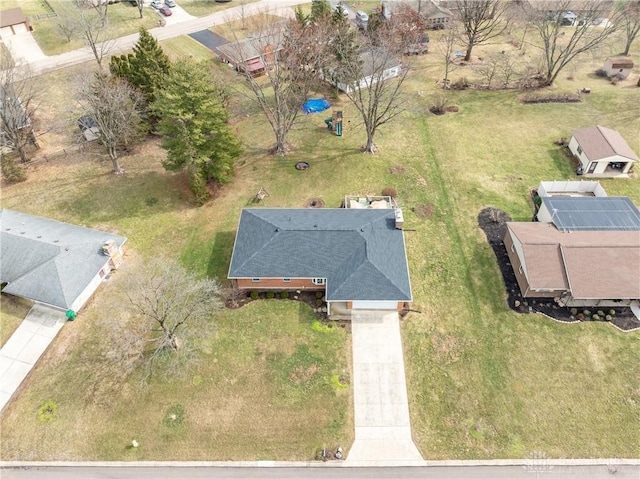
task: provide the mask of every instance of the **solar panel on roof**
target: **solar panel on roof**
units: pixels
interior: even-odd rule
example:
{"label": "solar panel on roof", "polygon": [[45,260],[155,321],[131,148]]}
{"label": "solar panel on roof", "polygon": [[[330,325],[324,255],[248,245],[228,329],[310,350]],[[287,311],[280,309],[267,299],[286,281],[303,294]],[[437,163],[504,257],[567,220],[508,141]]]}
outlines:
{"label": "solar panel on roof", "polygon": [[543,197],[542,200],[549,212],[556,227],[562,232],[573,231],[640,231],[640,212],[628,197],[584,197],[580,198],[566,197]]}

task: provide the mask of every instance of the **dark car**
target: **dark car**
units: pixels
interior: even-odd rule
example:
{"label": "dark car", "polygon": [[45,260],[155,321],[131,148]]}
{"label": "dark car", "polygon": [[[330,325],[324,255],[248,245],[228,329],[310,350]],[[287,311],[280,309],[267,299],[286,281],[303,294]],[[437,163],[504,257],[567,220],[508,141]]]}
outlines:
{"label": "dark car", "polygon": [[158,10],[160,13],[166,17],[173,15],[169,7],[165,6],[163,6],[158,9]]}

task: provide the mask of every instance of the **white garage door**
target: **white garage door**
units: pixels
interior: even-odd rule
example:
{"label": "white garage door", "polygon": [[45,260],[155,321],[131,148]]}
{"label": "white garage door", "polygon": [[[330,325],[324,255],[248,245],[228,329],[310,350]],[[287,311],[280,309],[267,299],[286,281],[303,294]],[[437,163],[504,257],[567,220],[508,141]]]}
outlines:
{"label": "white garage door", "polygon": [[352,309],[362,309],[385,310],[397,310],[397,301],[352,301]]}
{"label": "white garage door", "polygon": [[16,34],[21,33],[27,33],[27,28],[26,24],[23,23],[19,24],[13,25],[14,31]]}

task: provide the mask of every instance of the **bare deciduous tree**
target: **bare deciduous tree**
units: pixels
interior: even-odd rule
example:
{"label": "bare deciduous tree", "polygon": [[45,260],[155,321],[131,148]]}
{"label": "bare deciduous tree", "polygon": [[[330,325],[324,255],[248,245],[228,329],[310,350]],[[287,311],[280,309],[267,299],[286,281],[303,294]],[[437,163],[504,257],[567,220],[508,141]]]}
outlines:
{"label": "bare deciduous tree", "polygon": [[357,109],[364,124],[367,137],[367,142],[363,149],[367,153],[375,153],[377,148],[374,142],[375,135],[379,128],[395,119],[404,109],[402,91],[404,82],[409,72],[409,65],[406,58],[402,55],[406,48],[406,44],[393,30],[393,26],[383,24],[371,34],[367,33],[360,44],[360,53],[357,61],[351,61],[342,67],[341,78],[337,78],[339,84],[344,85],[343,90],[345,94]]}
{"label": "bare deciduous tree", "polygon": [[459,21],[461,25],[461,38],[466,47],[465,61],[470,61],[472,50],[474,46],[486,43],[490,40],[500,35],[507,29],[509,22],[508,16],[506,15],[508,2],[501,0],[458,0],[457,4],[458,8],[457,13]]}
{"label": "bare deciduous tree", "polygon": [[109,2],[85,0],[77,2],[76,7],[69,5],[63,14],[70,18],[63,23],[68,24],[65,28],[71,28],[74,32],[91,50],[101,70],[103,60],[108,54],[113,44],[113,39],[109,33],[108,24],[108,10]]}
{"label": "bare deciduous tree", "polygon": [[437,48],[444,61],[444,65],[443,88],[448,89],[450,85],[449,74],[456,68],[455,59],[456,44],[458,39],[458,35],[454,25],[450,24],[446,28],[443,34],[440,38],[437,44]]}
{"label": "bare deciduous tree", "polygon": [[135,0],[136,2],[136,6],[138,10],[139,14],[139,18],[141,19],[143,18],[143,14],[145,2],[145,0]]}
{"label": "bare deciduous tree", "polygon": [[544,80],[544,85],[551,85],[563,69],[579,55],[598,46],[612,34],[616,31],[619,15],[615,14],[605,23],[600,23],[602,12],[600,2],[596,0],[585,0],[580,3],[579,16],[574,26],[564,26],[566,13],[572,8],[573,3],[569,0],[545,1],[545,10],[529,10],[532,28],[538,33],[541,43],[533,45],[542,49],[542,65]]}
{"label": "bare deciduous tree", "polygon": [[221,306],[221,291],[216,281],[210,278],[200,279],[188,272],[176,261],[165,259],[158,259],[145,264],[141,269],[130,276],[126,289],[126,293],[134,318],[147,324],[129,331],[126,341],[139,352],[143,340],[151,344],[151,350],[147,357],[152,361],[168,354],[174,356],[186,350],[185,346],[189,339],[197,336],[212,325],[214,314]]}
{"label": "bare deciduous tree", "polygon": [[630,49],[640,30],[640,0],[620,0],[616,6],[616,11],[619,12],[618,18],[620,19],[621,24],[621,29],[624,33],[625,37],[625,47],[622,55],[629,55]]}
{"label": "bare deciduous tree", "polygon": [[[303,103],[318,81],[318,73],[325,51],[326,33],[321,26],[315,24],[301,25],[292,19],[283,27],[260,25],[255,33],[243,41],[237,41],[226,46],[233,50],[237,70],[246,77],[249,95],[259,106],[266,118],[275,136],[275,143],[270,152],[279,155],[284,155],[290,150],[286,139],[300,112]],[[246,54],[247,49],[258,53],[259,59],[264,65],[265,74],[258,76],[250,63],[257,57]]]}
{"label": "bare deciduous tree", "polygon": [[515,69],[516,64],[512,56],[505,53],[491,55],[483,60],[483,64],[476,67],[476,70],[485,81],[484,85],[487,89],[491,89],[493,80],[497,78],[502,79],[500,87],[504,88],[508,87],[509,83],[516,74]]}
{"label": "bare deciduous tree", "polygon": [[112,161],[114,170],[117,174],[122,171],[118,159],[118,148],[131,146],[144,133],[145,125],[142,121],[141,115],[145,108],[144,99],[141,93],[121,78],[99,72],[94,75],[81,77],[77,82],[78,98],[82,112],[90,116],[95,122],[100,131],[100,140],[107,150]]}
{"label": "bare deciduous tree", "polygon": [[100,323],[104,329],[108,344],[103,354],[112,369],[125,375],[142,366],[145,380],[154,372],[168,378],[188,369],[196,357],[194,344],[195,340],[213,332],[215,312],[221,308],[221,290],[213,279],[201,279],[188,272],[174,259],[157,258],[138,267],[131,265],[119,271],[124,276],[115,297],[121,300],[114,305],[113,315]]}
{"label": "bare deciduous tree", "polygon": [[28,162],[28,146],[33,145],[37,147],[32,121],[33,116],[37,108],[38,94],[39,90],[36,85],[36,80],[32,71],[27,64],[16,64],[11,58],[10,54],[5,52],[0,57],[0,144],[14,150],[19,154],[21,162]]}

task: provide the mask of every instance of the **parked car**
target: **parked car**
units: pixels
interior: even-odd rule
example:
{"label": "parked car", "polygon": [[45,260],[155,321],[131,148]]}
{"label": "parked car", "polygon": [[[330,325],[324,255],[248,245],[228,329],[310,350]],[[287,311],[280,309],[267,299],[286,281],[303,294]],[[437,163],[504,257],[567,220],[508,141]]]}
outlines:
{"label": "parked car", "polygon": [[150,4],[151,7],[156,9],[160,9],[163,5],[161,0],[152,0]]}
{"label": "parked car", "polygon": [[176,6],[176,4],[174,0],[164,0],[164,4],[168,7],[172,8]]}
{"label": "parked car", "polygon": [[167,17],[172,15],[172,13],[169,7],[165,6],[163,6],[158,9],[158,10],[163,16]]}

